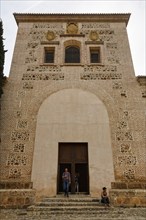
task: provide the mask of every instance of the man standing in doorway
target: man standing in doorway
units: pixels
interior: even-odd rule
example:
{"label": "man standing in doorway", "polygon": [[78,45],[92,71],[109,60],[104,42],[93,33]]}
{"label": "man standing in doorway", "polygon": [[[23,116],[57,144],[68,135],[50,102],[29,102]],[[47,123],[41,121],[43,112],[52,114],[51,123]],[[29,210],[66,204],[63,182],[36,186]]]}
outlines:
{"label": "man standing in doorway", "polygon": [[69,186],[71,182],[71,177],[70,173],[69,173],[67,168],[65,168],[65,170],[62,175],[63,184],[64,196],[65,196],[69,197],[69,193],[68,195],[69,190]]}

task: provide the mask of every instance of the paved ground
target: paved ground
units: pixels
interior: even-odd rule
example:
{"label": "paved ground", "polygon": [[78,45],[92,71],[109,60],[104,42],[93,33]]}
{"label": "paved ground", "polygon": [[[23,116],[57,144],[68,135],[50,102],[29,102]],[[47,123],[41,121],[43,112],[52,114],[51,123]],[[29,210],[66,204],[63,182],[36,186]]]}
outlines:
{"label": "paved ground", "polygon": [[77,213],[71,214],[51,214],[46,211],[47,210],[37,211],[29,211],[25,209],[1,209],[0,212],[0,220],[46,220],[46,219],[51,220],[146,220],[146,208],[114,208],[110,207],[112,208],[102,209],[97,211],[97,213],[95,213],[89,216],[88,214],[81,214]]}

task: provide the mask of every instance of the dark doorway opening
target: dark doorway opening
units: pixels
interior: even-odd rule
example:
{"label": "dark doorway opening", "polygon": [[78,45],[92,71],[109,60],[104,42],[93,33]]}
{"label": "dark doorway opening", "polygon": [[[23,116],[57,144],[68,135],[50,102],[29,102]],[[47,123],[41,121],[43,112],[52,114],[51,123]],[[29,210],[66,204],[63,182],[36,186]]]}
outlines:
{"label": "dark doorway opening", "polygon": [[82,193],[89,194],[89,177],[88,158],[88,144],[86,143],[59,143],[59,147],[58,164],[58,176],[57,189],[57,193],[61,193],[63,192],[62,175],[66,167],[71,174],[71,180],[70,191],[72,194],[76,193],[76,188],[75,177],[78,172],[79,176],[78,178],[79,186],[79,192],[77,193]]}

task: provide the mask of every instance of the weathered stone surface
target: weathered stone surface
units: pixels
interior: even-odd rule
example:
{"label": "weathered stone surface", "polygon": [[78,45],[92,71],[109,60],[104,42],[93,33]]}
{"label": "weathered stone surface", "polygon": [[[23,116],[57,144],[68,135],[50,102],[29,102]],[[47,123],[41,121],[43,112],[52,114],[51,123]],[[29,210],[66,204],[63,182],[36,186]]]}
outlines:
{"label": "weathered stone surface", "polygon": [[[34,196],[32,187],[36,188],[36,199],[46,196],[56,196],[62,183],[58,183],[60,168],[58,161],[59,143],[87,143],[88,149],[88,171],[89,181],[86,179],[87,193],[94,197],[99,197],[103,186],[107,186],[108,191],[112,187],[111,195],[113,199],[113,204],[118,205],[125,204],[133,206],[137,203],[140,207],[145,205],[144,191],[146,186],[145,160],[146,156],[145,145],[145,102],[146,92],[145,87],[146,77],[135,77],[126,29],[130,14],[99,14],[95,15],[49,14],[44,15],[14,14],[18,25],[18,30],[10,75],[4,87],[4,93],[1,99],[1,107],[0,130],[1,134],[0,153],[1,176],[0,185],[1,205],[4,207],[29,205],[34,202]],[[80,63],[65,63],[65,52],[68,47],[79,48]],[[54,50],[54,63],[45,63],[44,58],[44,52],[50,49]],[[90,59],[90,53],[93,49],[100,52],[100,62],[92,63]],[[137,189],[144,189],[138,193]]]}
{"label": "weathered stone surface", "polygon": [[5,208],[23,208],[28,206],[34,203],[35,201],[35,190],[29,189],[1,189],[0,192],[0,207]]}

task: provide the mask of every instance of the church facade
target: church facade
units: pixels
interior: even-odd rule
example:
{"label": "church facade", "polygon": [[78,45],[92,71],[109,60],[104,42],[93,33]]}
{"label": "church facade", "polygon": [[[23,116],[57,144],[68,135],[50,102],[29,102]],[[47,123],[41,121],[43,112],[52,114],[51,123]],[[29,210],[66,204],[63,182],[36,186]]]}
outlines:
{"label": "church facade", "polygon": [[66,167],[71,173],[71,183],[70,190],[72,194],[76,193],[75,184],[75,174],[79,173],[79,193],[89,195],[93,197],[99,197],[103,186],[107,186],[113,205],[146,205],[145,195],[146,167],[145,123],[146,93],[146,78],[142,76],[135,77],[126,28],[131,14],[25,14],[13,13],[18,26],[18,30],[9,78],[4,88],[4,93],[1,100],[1,171],[0,190],[2,206],[29,205],[37,199],[44,197],[53,197],[62,193],[62,173]]}

